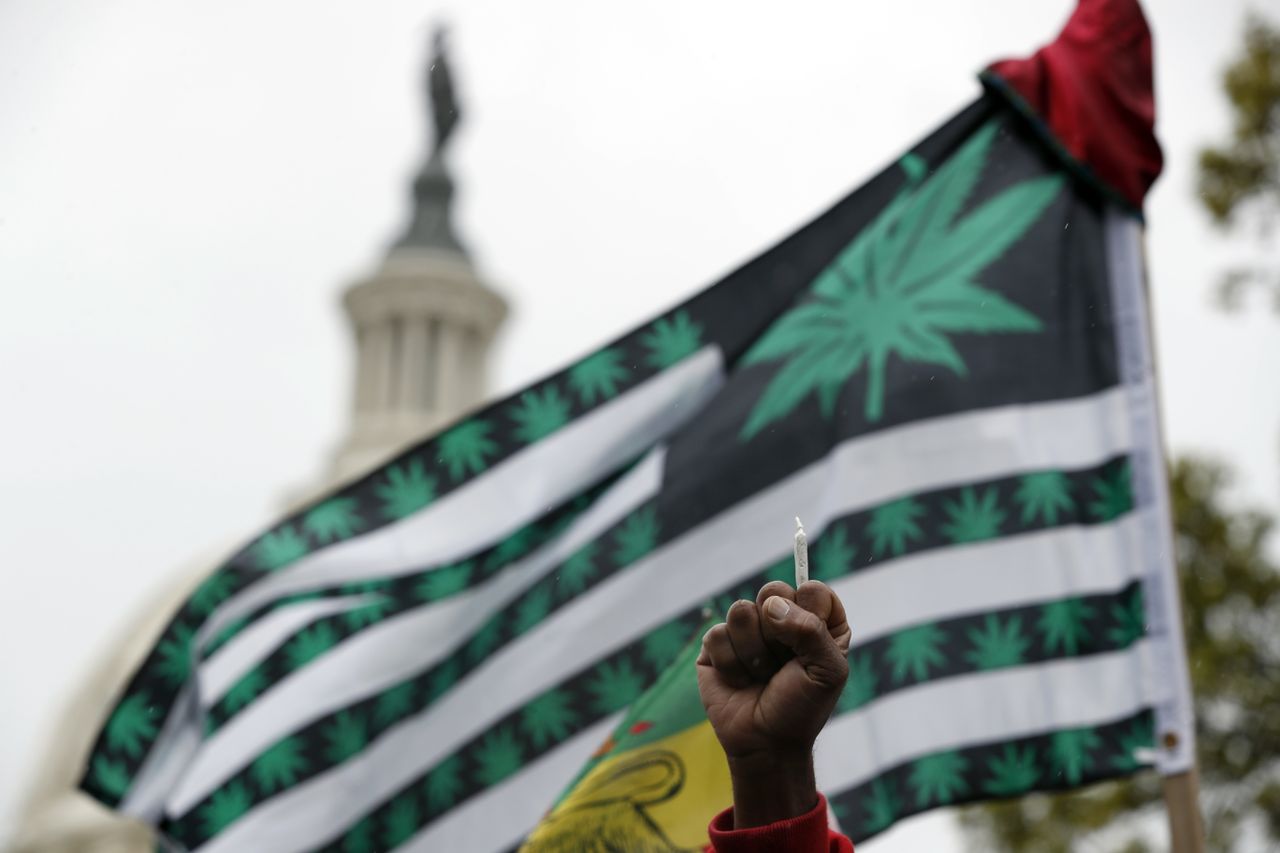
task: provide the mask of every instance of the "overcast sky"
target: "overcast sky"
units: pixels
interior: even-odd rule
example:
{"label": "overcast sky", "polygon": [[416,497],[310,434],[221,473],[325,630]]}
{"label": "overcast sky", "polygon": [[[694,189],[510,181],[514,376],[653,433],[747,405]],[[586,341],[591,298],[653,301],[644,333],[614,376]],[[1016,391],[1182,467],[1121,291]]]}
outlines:
{"label": "overcast sky", "polygon": [[[460,183],[458,223],[483,272],[515,305],[496,359],[497,391],[515,388],[691,293],[821,211],[978,93],[974,72],[997,57],[1024,54],[1057,33],[1071,0],[944,0],[758,3],[663,0],[623,4],[580,0],[429,2],[178,3],[135,0],[0,0],[0,399],[5,403],[0,438],[0,842],[59,703],[99,649],[126,630],[141,600],[194,557],[234,544],[271,519],[284,492],[316,477],[346,427],[352,346],[337,303],[342,287],[371,270],[407,215],[408,183],[425,147],[421,81],[431,22],[443,13],[453,24],[455,69],[466,114],[451,154]],[[1194,151],[1229,128],[1217,75],[1239,41],[1246,4],[1237,0],[1150,0],[1166,171],[1149,200],[1149,248],[1167,432],[1174,450],[1215,453],[1240,468],[1238,499],[1278,506],[1280,320],[1262,308],[1228,317],[1211,306],[1213,277],[1250,245],[1214,234],[1193,200]],[[923,818],[892,834],[877,850],[959,849],[944,819]],[[1280,18],[1280,3],[1254,4]]]}

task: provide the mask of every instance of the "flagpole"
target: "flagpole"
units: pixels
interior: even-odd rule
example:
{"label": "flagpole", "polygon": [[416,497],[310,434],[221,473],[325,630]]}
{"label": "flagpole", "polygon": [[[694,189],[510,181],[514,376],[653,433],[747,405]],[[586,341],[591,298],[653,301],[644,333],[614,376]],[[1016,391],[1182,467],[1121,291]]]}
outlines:
{"label": "flagpole", "polygon": [[[1199,798],[1199,782],[1198,765],[1193,756],[1191,765],[1187,770],[1162,777],[1162,793],[1169,826],[1171,853],[1205,853],[1205,833]],[[1142,259],[1142,279],[1146,308],[1147,341],[1151,351],[1149,355],[1152,368],[1152,381],[1157,411],[1161,411],[1162,390],[1156,360],[1154,319],[1147,259],[1147,237],[1143,228],[1140,244]],[[1167,464],[1167,442],[1162,418],[1156,417],[1156,421],[1162,461]],[[1171,502],[1168,506],[1168,531],[1174,531]],[[1179,618],[1184,618],[1183,606],[1180,594],[1178,600]],[[1170,553],[1177,553],[1171,546]],[[1171,733],[1166,737],[1177,737]]]}
{"label": "flagpole", "polygon": [[1162,783],[1164,803],[1168,818],[1172,853],[1204,853],[1204,826],[1199,804],[1199,791],[1198,768],[1194,763],[1187,771],[1163,777]]}

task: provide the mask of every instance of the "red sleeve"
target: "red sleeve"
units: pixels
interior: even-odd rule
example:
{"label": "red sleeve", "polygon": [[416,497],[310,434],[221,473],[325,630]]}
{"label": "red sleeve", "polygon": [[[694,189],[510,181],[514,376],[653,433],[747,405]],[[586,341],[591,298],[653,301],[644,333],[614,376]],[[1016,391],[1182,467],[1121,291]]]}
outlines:
{"label": "red sleeve", "polygon": [[803,815],[757,828],[737,830],[733,829],[733,807],[723,811],[714,818],[709,827],[711,844],[707,849],[708,853],[853,853],[853,843],[846,837],[828,828],[827,802],[820,793],[818,802],[813,809]]}

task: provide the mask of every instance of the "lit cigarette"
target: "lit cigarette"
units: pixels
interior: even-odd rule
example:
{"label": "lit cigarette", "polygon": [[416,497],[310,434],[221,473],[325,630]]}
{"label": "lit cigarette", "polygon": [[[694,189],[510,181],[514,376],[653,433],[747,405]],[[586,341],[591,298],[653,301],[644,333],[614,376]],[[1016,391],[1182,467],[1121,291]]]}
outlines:
{"label": "lit cigarette", "polygon": [[796,529],[794,536],[794,557],[795,579],[797,588],[809,579],[809,567],[806,536],[800,519],[795,517]]}

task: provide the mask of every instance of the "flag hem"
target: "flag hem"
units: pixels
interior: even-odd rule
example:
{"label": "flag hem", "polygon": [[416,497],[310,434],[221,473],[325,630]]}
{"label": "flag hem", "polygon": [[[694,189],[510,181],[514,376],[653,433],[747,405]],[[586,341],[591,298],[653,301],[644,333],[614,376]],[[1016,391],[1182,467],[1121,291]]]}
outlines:
{"label": "flag hem", "polygon": [[1106,200],[1118,206],[1129,216],[1141,222],[1146,222],[1143,211],[1126,198],[1119,190],[1104,180],[1086,163],[1075,157],[1055,134],[1047,122],[1009,82],[991,68],[979,72],[978,77],[985,90],[1023,119],[1052,155],[1065,165],[1068,173],[1104,196]]}
{"label": "flag hem", "polygon": [[1131,452],[1132,484],[1135,504],[1143,508],[1142,565],[1140,571],[1144,581],[1148,632],[1156,644],[1152,658],[1155,675],[1171,686],[1170,697],[1156,703],[1156,767],[1164,776],[1183,772],[1195,765],[1194,714],[1175,559],[1172,549],[1173,535],[1167,477],[1165,471],[1166,458],[1160,426],[1156,382],[1148,319],[1145,280],[1140,249],[1140,224],[1111,208],[1105,212],[1105,244],[1122,383],[1128,396],[1134,448]]}

